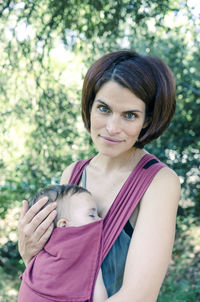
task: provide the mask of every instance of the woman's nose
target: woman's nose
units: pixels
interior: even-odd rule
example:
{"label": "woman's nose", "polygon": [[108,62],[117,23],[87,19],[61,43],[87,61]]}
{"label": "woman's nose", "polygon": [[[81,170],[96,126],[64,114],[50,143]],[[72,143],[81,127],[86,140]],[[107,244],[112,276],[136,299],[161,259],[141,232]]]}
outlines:
{"label": "woman's nose", "polygon": [[106,129],[109,134],[111,135],[115,135],[121,132],[120,122],[119,117],[112,115],[112,117],[111,115],[107,121]]}

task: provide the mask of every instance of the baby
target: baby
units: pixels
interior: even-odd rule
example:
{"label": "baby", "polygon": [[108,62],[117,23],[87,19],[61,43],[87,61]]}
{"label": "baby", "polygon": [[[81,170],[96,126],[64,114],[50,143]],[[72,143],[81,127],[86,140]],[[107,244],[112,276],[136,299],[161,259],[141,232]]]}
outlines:
{"label": "baby", "polygon": [[[102,219],[98,215],[96,205],[91,193],[82,187],[75,185],[54,185],[38,192],[29,204],[30,207],[40,199],[46,196],[48,197],[48,201],[44,207],[49,203],[56,201],[57,203],[57,215],[54,221],[54,228],[80,227]],[[37,301],[52,301],[52,298],[46,288],[52,287],[51,284],[54,284],[54,278],[56,278],[56,282],[58,282],[58,276],[62,276],[62,272],[59,272],[59,266],[56,265],[56,273],[55,270],[55,266],[52,270],[50,255],[52,257],[52,261],[55,261],[55,257],[60,253],[62,259],[62,252],[60,249],[58,239],[55,240],[55,248],[51,249],[49,254],[48,252],[48,248],[44,249],[40,254],[33,259],[21,277],[22,281],[18,297],[18,302],[27,302],[27,298],[29,302],[35,301],[37,294]],[[104,302],[107,298],[107,293],[104,284],[101,271],[101,269],[98,274],[94,290],[94,295],[93,302]],[[34,280],[35,269],[37,274],[38,263],[41,270],[41,264],[45,266],[45,275],[37,285],[33,282],[30,283],[26,277],[31,271],[31,280]],[[53,239],[50,238],[46,246],[50,246]],[[40,258],[45,258],[48,260],[41,262]],[[62,264],[60,269],[66,271]],[[65,234],[62,241],[67,240]],[[54,253],[57,245],[58,252]],[[61,278],[60,283],[63,283],[63,278]],[[76,283],[77,279],[72,281]],[[57,301],[55,296],[53,300]],[[42,290],[43,286],[46,290]],[[49,284],[42,284],[46,282]],[[73,255],[69,256],[73,258]]]}

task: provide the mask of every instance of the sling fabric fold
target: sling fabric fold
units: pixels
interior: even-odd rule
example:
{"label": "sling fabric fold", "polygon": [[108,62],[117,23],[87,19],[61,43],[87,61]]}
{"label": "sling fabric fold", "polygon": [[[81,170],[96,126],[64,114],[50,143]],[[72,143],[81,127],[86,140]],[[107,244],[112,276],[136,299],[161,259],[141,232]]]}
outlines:
{"label": "sling fabric fold", "polygon": [[[19,295],[18,302],[26,302],[28,297],[28,302],[46,302],[50,301],[63,302],[78,302],[93,301],[94,288],[97,276],[102,263],[117,238],[144,194],[148,188],[155,175],[165,164],[161,163],[157,158],[149,154],[145,154],[125,182],[106,215],[102,220],[80,227],[71,227],[63,229],[55,229],[49,241],[44,248],[32,261],[24,273]],[[90,159],[77,162],[72,173],[69,184],[78,184],[85,166],[90,162],[91,158]]]}

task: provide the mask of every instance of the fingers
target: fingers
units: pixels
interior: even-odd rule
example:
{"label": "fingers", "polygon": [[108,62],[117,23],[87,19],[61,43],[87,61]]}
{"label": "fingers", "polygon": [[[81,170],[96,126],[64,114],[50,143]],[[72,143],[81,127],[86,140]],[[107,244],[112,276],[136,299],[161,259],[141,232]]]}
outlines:
{"label": "fingers", "polygon": [[52,223],[46,231],[44,232],[39,241],[39,245],[40,245],[42,249],[48,240],[54,228],[54,224]]}
{"label": "fingers", "polygon": [[26,219],[25,223],[30,223],[35,216],[45,204],[48,200],[48,199],[49,198],[45,197],[41,199],[37,202],[30,208],[26,214],[25,221]]}
{"label": "fingers", "polygon": [[47,230],[55,218],[57,213],[56,213],[55,209],[57,205],[56,203],[51,203],[49,204],[41,210],[40,209],[44,206],[48,199],[49,198],[45,197],[41,199],[36,203],[26,212],[26,202],[22,211],[22,217],[19,222],[18,227],[19,234],[23,237],[33,240],[35,243],[38,242],[43,235]]}
{"label": "fingers", "polygon": [[[53,211],[47,218],[38,228],[35,232],[33,237],[32,239],[32,243],[33,247],[32,247],[34,255],[36,255],[44,246],[48,240],[54,228],[54,225],[52,221],[51,224],[48,223],[51,221],[55,218],[55,213],[53,216]],[[56,212],[55,210],[54,213]]]}
{"label": "fingers", "polygon": [[[49,228],[51,228],[51,225],[53,225],[53,222],[57,214],[56,210],[53,210],[37,227],[34,233],[36,238],[38,238],[38,240],[42,240],[40,239],[45,235]],[[37,218],[34,218],[32,223],[34,224],[36,219]],[[43,212],[42,210],[39,214],[44,215],[44,213],[40,213]],[[40,218],[41,220],[41,217]],[[37,221],[36,222],[37,224]]]}
{"label": "fingers", "polygon": [[20,219],[24,217],[28,210],[28,201],[27,200],[23,200],[22,203],[22,208],[20,216]]}
{"label": "fingers", "polygon": [[[36,214],[33,218],[30,225],[30,232],[34,232],[38,227],[40,229],[38,230],[41,234],[41,230],[44,231],[42,230],[46,231],[47,227],[49,227],[49,226],[52,222],[56,216],[56,212],[55,209],[57,204],[56,203],[52,203],[48,205]],[[42,224],[42,228],[41,226]]]}

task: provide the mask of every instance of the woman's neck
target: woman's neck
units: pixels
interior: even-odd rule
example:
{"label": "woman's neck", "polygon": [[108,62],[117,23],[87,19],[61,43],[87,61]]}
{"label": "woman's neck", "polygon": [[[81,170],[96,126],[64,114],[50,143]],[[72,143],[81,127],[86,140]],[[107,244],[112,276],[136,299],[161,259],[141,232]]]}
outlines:
{"label": "woman's neck", "polygon": [[91,160],[90,165],[92,167],[101,171],[101,173],[106,174],[112,171],[119,171],[123,172],[130,171],[134,168],[143,156],[147,153],[145,150],[133,147],[133,148],[125,153],[121,154],[120,156],[114,157],[110,157],[103,154],[99,153]]}

